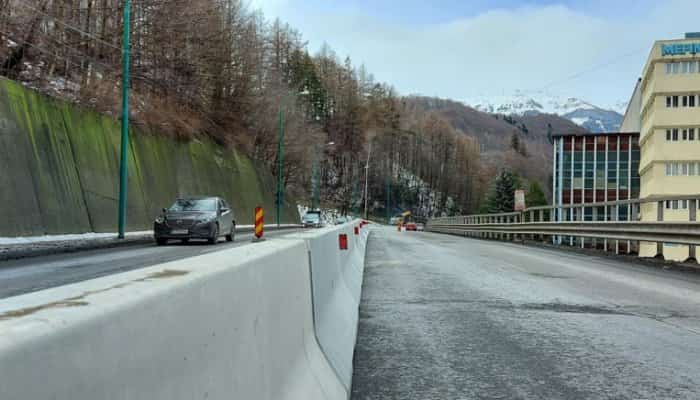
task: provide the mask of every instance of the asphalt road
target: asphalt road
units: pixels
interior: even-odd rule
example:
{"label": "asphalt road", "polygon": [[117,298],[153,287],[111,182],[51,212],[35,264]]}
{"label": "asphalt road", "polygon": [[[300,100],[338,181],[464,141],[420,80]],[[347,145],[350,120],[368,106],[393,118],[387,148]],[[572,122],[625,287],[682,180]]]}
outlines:
{"label": "asphalt road", "polygon": [[[169,245],[160,247],[153,244],[138,245],[47,256],[0,262],[0,299],[109,275],[150,266],[162,263],[251,244],[253,233],[237,233],[234,243],[227,243],[222,239],[215,247],[204,242],[193,241],[187,244],[172,241]],[[264,236],[270,240],[279,236],[297,232],[299,230],[267,231]]]}
{"label": "asphalt road", "polygon": [[352,400],[384,399],[700,399],[700,274],[668,271],[626,262],[559,251],[425,233],[401,233],[385,229],[373,232],[368,247],[352,393]]}

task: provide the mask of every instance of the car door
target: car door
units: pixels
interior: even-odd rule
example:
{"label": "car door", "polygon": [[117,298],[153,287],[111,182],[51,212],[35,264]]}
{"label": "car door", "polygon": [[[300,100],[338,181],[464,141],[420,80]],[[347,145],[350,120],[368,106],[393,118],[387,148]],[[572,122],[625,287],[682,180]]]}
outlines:
{"label": "car door", "polygon": [[227,234],[231,232],[232,226],[232,212],[224,200],[219,199],[218,203],[219,211],[219,215],[218,219],[220,228],[220,232],[223,234]]}

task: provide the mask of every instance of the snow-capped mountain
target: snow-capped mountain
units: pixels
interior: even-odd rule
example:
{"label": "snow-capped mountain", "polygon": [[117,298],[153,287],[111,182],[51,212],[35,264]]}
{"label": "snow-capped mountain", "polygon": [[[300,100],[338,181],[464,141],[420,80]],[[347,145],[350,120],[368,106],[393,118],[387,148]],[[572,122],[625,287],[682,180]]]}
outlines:
{"label": "snow-capped mountain", "polygon": [[517,115],[552,114],[566,118],[592,132],[613,132],[618,130],[621,124],[627,103],[618,103],[613,106],[606,108],[599,107],[588,102],[574,97],[565,98],[544,94],[527,94],[519,92],[512,96],[498,96],[469,99],[465,102],[472,107],[480,111],[494,114]]}

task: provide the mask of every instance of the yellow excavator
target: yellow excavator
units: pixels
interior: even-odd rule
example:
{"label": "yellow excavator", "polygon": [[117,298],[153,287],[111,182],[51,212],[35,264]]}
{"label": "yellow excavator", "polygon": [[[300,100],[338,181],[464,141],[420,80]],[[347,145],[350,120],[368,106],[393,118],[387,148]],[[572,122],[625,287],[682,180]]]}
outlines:
{"label": "yellow excavator", "polygon": [[408,231],[417,231],[417,225],[414,220],[412,213],[413,212],[407,211],[402,213],[399,219],[398,224],[398,230],[401,231],[402,229]]}

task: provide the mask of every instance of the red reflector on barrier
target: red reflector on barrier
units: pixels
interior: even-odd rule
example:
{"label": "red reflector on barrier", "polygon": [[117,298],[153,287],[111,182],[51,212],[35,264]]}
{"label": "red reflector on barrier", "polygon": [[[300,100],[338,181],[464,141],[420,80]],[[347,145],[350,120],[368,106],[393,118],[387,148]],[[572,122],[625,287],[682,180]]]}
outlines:
{"label": "red reflector on barrier", "polygon": [[348,238],[346,234],[340,234],[339,237],[339,249],[342,250],[348,250]]}
{"label": "red reflector on barrier", "polygon": [[359,235],[360,228],[359,227],[355,227],[354,229],[354,233],[355,235]]}

